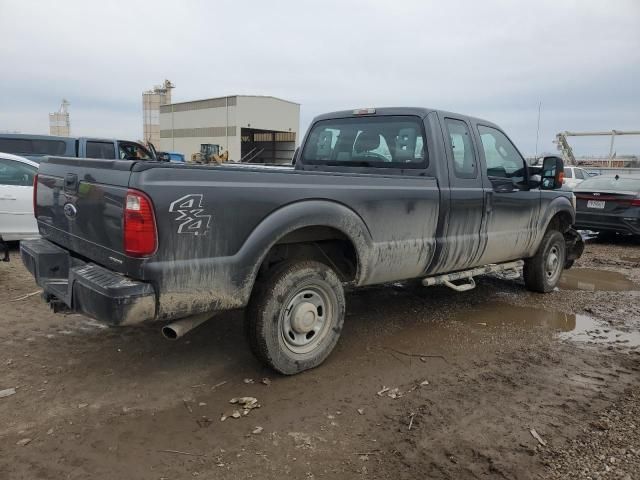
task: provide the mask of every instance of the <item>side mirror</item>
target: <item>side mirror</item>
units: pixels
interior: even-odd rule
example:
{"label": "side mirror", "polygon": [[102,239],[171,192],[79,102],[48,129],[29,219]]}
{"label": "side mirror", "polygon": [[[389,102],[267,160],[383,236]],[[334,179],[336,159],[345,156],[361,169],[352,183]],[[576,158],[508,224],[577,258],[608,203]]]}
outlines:
{"label": "side mirror", "polygon": [[563,184],[564,174],[564,165],[563,161],[560,157],[550,156],[544,158],[541,177],[542,177],[541,188],[545,190],[552,190],[561,188]]}

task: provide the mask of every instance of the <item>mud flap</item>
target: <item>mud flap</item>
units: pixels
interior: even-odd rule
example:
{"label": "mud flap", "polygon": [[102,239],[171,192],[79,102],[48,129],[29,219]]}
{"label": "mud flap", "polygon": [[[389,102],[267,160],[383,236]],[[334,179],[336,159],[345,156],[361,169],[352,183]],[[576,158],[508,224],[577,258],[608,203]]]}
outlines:
{"label": "mud flap", "polygon": [[581,257],[584,250],[585,245],[581,235],[574,228],[569,228],[564,234],[565,241],[566,245],[566,254],[565,269],[569,269],[573,265],[574,261]]}

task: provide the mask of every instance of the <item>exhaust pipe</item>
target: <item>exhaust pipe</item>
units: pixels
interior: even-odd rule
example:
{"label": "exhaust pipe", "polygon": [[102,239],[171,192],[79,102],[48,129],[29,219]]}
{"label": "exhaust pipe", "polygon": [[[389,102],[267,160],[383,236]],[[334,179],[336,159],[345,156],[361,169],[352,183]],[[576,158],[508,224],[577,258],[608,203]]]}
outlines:
{"label": "exhaust pipe", "polygon": [[196,315],[181,319],[164,326],[161,331],[164,337],[169,340],[177,340],[193,329],[214,316],[211,312],[207,313]]}

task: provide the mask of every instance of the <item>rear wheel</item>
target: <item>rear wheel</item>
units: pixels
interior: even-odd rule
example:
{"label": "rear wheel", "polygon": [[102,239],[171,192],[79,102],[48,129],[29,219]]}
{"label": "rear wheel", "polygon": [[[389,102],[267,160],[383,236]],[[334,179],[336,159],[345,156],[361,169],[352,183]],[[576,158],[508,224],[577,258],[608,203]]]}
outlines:
{"label": "rear wheel", "polygon": [[338,341],[344,321],[345,301],[342,283],[334,271],[328,266],[316,261],[303,261],[303,262],[283,264],[266,273],[256,286],[246,311],[245,324],[245,332],[252,350],[256,357],[280,373],[290,375],[318,366],[328,357]]}
{"label": "rear wheel", "polygon": [[562,274],[566,260],[566,246],[564,236],[558,230],[549,230],[545,235],[538,250],[534,256],[525,260],[523,273],[526,287],[532,291],[543,293],[551,291],[555,288]]}

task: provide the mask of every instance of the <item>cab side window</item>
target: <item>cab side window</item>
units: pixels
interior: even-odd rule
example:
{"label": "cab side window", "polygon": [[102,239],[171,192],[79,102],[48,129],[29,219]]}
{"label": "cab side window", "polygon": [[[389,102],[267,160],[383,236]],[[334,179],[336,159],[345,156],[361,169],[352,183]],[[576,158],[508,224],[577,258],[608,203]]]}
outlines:
{"label": "cab side window", "polygon": [[445,118],[445,122],[448,133],[449,141],[449,146],[453,161],[455,175],[459,178],[477,178],[477,164],[470,131],[467,125],[464,121],[449,118]]}
{"label": "cab side window", "polygon": [[21,186],[33,186],[34,177],[37,170],[35,167],[15,161],[6,159],[0,159],[0,185]]}
{"label": "cab side window", "polygon": [[504,133],[494,128],[481,125],[478,125],[478,132],[479,132],[486,161],[488,178],[510,178],[516,184],[524,182],[526,173],[524,159]]}
{"label": "cab side window", "polygon": [[86,158],[107,159],[115,159],[115,145],[111,142],[91,141],[87,141],[86,146]]}

